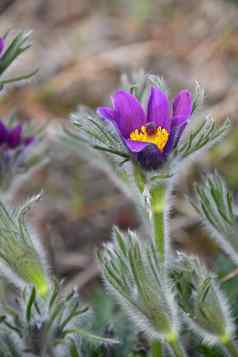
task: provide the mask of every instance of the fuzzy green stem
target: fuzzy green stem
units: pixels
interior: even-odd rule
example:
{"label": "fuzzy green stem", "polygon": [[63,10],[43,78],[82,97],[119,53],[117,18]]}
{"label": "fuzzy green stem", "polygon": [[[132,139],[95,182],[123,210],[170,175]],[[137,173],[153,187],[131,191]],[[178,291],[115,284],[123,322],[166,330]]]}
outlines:
{"label": "fuzzy green stem", "polygon": [[164,186],[159,186],[152,189],[151,192],[151,199],[152,219],[154,231],[154,240],[156,247],[157,247],[161,257],[161,260],[164,261],[165,259],[165,236],[164,232],[165,232],[164,222],[165,218],[166,202],[166,186],[162,185]]}
{"label": "fuzzy green stem", "polygon": [[170,348],[173,350],[175,357],[185,357],[187,356],[186,352],[185,352],[183,347],[180,342],[176,339],[176,340],[169,342]]}
{"label": "fuzzy green stem", "polygon": [[[159,251],[162,263],[165,259],[165,248],[164,219],[166,204],[166,199],[165,201],[166,193],[166,186],[159,186],[151,189],[151,199],[152,221],[154,233],[153,236],[154,242]],[[152,353],[152,357],[163,357],[162,347],[160,341],[153,341],[151,348]]]}
{"label": "fuzzy green stem", "polygon": [[157,341],[152,342],[151,349],[151,356],[154,357],[162,357],[163,355],[161,343],[160,341],[156,340]]}
{"label": "fuzzy green stem", "polygon": [[238,349],[235,343],[231,340],[230,340],[224,344],[224,346],[227,351],[231,357],[238,357]]}

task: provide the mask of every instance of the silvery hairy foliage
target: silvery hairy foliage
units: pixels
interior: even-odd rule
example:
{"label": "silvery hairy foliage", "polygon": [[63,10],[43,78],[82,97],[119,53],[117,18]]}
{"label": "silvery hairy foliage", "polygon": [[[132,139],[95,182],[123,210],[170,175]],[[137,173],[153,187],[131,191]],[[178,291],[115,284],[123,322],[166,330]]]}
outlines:
{"label": "silvery hairy foliage", "polygon": [[[63,292],[63,287],[51,273],[47,261],[47,257],[39,238],[31,226],[26,223],[26,214],[33,204],[42,196],[36,195],[17,208],[10,207],[5,201],[11,202],[12,194],[19,180],[19,174],[30,175],[37,164],[43,162],[43,151],[40,145],[42,141],[45,127],[37,128],[28,123],[18,121],[14,113],[8,119],[0,120],[0,189],[2,196],[0,203],[0,269],[1,273],[0,316],[0,355],[5,357],[30,356],[48,357],[57,356],[62,357],[66,356],[77,357],[81,355],[81,344],[82,338],[88,339],[91,343],[109,344],[118,342],[109,338],[102,338],[88,331],[87,324],[89,317],[89,309],[82,304],[76,291],[67,294]],[[14,83],[31,78],[36,71],[14,77],[6,76],[5,72],[18,57],[32,46],[29,41],[30,33],[19,32],[9,41],[10,32],[0,38],[0,90],[10,83]],[[8,288],[10,284],[15,287],[13,291]]]}
{"label": "silvery hairy foliage", "polygon": [[128,163],[130,158],[128,153],[120,140],[111,123],[103,123],[98,117],[94,111],[81,105],[76,113],[72,114],[71,119],[74,127],[68,126],[64,126],[64,132],[61,139],[71,148],[77,151],[82,158],[108,173],[114,180],[120,186],[130,195],[130,193],[125,188],[125,181],[128,181],[128,174],[124,167],[127,167],[129,171]]}
{"label": "silvery hairy foliage", "polygon": [[87,339],[92,343],[115,343],[116,341],[109,338],[103,338],[90,333],[87,329],[88,320],[90,320],[90,311],[87,306],[83,306],[77,292],[73,290],[72,292],[63,295],[60,291],[62,287],[56,283],[46,298],[41,298],[34,287],[29,286],[25,288],[17,299],[14,305],[2,305],[0,311],[0,340],[1,338],[0,350],[1,356],[8,357],[23,356],[69,356],[71,357],[80,356],[81,338]]}
{"label": "silvery hairy foliage", "polygon": [[137,237],[135,233],[129,231],[127,236],[123,234],[116,228],[114,228],[113,237],[113,242],[106,245],[104,251],[99,253],[99,259],[103,268],[103,272],[106,286],[112,294],[124,307],[127,311],[130,317],[134,322],[138,329],[143,331],[149,339],[160,339],[166,343],[179,334],[180,324],[178,317],[178,312],[176,306],[173,286],[163,266],[160,262],[159,254],[154,245],[147,242],[141,242]]}
{"label": "silvery hairy foliage", "polygon": [[47,264],[42,248],[33,230],[25,222],[25,215],[31,207],[40,197],[40,194],[28,200],[26,203],[17,209],[10,209],[0,202],[0,259],[2,272],[18,286],[22,286],[25,284],[35,284],[39,294],[43,296],[47,293],[50,286],[50,282]]}
{"label": "silvery hairy foliage", "polygon": [[0,39],[0,86],[2,90],[7,84],[16,83],[23,80],[27,80],[31,78],[36,74],[38,70],[36,70],[14,77],[5,75],[5,73],[12,64],[14,62],[24,53],[32,47],[31,40],[31,31],[18,31],[15,35],[11,36],[11,31],[7,31]]}
{"label": "silvery hairy foliage", "polygon": [[238,234],[237,209],[232,195],[221,176],[217,173],[207,175],[204,179],[203,182],[194,186],[195,190],[195,198],[190,200],[190,201],[193,206],[201,216],[203,224],[210,234],[211,238],[215,239],[218,244],[231,258],[236,264],[238,261],[238,239],[237,241]]}
{"label": "silvery hairy foliage", "polygon": [[202,337],[204,343],[211,345],[223,345],[226,341],[235,340],[235,320],[232,315],[230,306],[226,298],[222,292],[220,286],[217,276],[206,268],[204,264],[202,264],[198,257],[188,256],[184,254],[179,254],[178,259],[172,272],[172,276],[177,288],[177,296],[180,308],[184,312],[183,316],[185,321],[194,332]]}
{"label": "silvery hairy foliage", "polygon": [[7,305],[2,302],[0,321],[0,350],[3,356],[10,357],[22,355],[50,357],[54,355],[61,356],[80,356],[81,338],[86,338],[91,343],[110,344],[118,341],[108,338],[104,338],[89,332],[85,327],[90,316],[88,307],[82,307],[77,291],[73,291],[67,295],[62,292],[63,286],[57,283],[50,273],[44,250],[34,232],[25,222],[25,215],[34,203],[39,200],[40,194],[29,200],[18,209],[9,209],[0,201],[0,251],[1,271],[3,276],[14,284],[20,290],[16,300],[18,305]]}

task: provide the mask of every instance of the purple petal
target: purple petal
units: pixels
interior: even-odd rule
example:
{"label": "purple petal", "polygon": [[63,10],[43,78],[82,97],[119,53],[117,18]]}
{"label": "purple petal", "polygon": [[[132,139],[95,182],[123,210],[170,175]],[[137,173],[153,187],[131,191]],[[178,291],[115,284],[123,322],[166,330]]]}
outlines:
{"label": "purple petal", "polygon": [[172,126],[169,138],[167,143],[164,149],[164,152],[167,156],[171,151],[178,143],[185,128],[186,128],[187,123],[185,120],[181,125],[173,126]]}
{"label": "purple petal", "polygon": [[152,122],[156,123],[157,126],[160,127],[164,128],[170,131],[171,122],[170,118],[170,114],[169,103],[167,95],[158,87],[152,87],[151,90],[150,96],[148,101],[147,118],[147,122]]}
{"label": "purple petal", "polygon": [[182,133],[187,125],[188,121],[187,122],[187,117],[185,116],[175,116],[177,117],[173,117],[172,122],[172,126],[171,130],[173,131],[174,129],[175,131],[180,133],[179,136],[179,138],[182,134]]}
{"label": "purple petal", "polygon": [[192,97],[191,93],[187,90],[184,89],[179,92],[176,96],[173,101],[173,118],[176,118],[176,124],[174,123],[173,125],[180,125],[190,117],[192,113]]}
{"label": "purple petal", "polygon": [[99,107],[97,110],[97,114],[104,119],[113,120],[114,120],[115,117],[115,113],[113,109],[109,107]]}
{"label": "purple petal", "polygon": [[115,93],[112,99],[113,100],[115,120],[117,123],[123,137],[129,138],[131,132],[135,130],[135,129],[139,129],[146,123],[146,119],[144,111],[140,103],[136,97],[125,91],[120,90]]}
{"label": "purple petal", "polygon": [[1,120],[0,123],[0,145],[4,143],[6,140],[8,135],[8,131],[6,127],[5,126]]}
{"label": "purple petal", "polygon": [[173,130],[171,130],[169,138],[163,152],[164,152],[165,155],[168,155],[172,150],[174,146],[176,131],[174,128]]}
{"label": "purple petal", "polygon": [[128,139],[126,139],[125,142],[126,145],[131,152],[139,152],[146,148],[146,147],[151,144],[147,142],[135,141]]}
{"label": "purple petal", "polygon": [[9,148],[11,148],[13,149],[20,145],[21,141],[22,126],[21,125],[17,125],[17,126],[9,130],[7,141]]}
{"label": "purple petal", "polygon": [[184,116],[180,115],[178,116],[174,116],[172,119],[172,128],[181,126],[182,125],[187,122],[188,116]]}
{"label": "purple petal", "polygon": [[185,120],[182,124],[175,128],[175,132],[174,145],[175,146],[177,145],[181,137],[183,132],[185,129],[187,125],[187,123]]}
{"label": "purple petal", "polygon": [[5,45],[5,43],[4,38],[0,37],[0,53],[1,55],[4,49]]}

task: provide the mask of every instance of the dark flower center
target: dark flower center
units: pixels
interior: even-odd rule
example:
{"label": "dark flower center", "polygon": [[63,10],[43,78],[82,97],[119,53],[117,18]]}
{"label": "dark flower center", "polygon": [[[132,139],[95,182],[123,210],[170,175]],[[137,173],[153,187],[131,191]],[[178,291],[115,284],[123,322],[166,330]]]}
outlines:
{"label": "dark flower center", "polygon": [[156,134],[157,128],[156,124],[154,122],[150,122],[145,125],[147,134],[150,136],[151,134],[151,136]]}

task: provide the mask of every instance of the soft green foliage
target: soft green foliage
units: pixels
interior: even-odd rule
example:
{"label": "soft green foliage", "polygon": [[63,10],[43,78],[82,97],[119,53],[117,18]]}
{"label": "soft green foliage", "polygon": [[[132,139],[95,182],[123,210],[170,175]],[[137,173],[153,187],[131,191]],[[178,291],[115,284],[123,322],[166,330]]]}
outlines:
{"label": "soft green foliage", "polygon": [[[143,334],[136,334],[133,324],[128,321],[126,313],[122,310],[118,304],[111,298],[109,294],[106,294],[102,286],[91,294],[89,300],[91,307],[92,305],[94,317],[91,322],[91,329],[95,334],[102,334],[106,337],[116,338],[122,343],[118,344],[103,344],[92,345],[88,340],[84,339],[82,342],[82,354],[87,356],[98,357],[106,356],[111,354],[114,357],[129,357],[135,356],[138,352],[138,357],[147,356],[146,351],[148,351],[148,344]],[[142,354],[143,350],[145,354]],[[141,351],[141,356],[139,353]]]}
{"label": "soft green foliage", "polygon": [[192,154],[197,153],[202,149],[206,147],[210,147],[223,138],[229,129],[230,127],[230,120],[227,119],[221,127],[216,127],[216,123],[212,117],[207,117],[201,121],[200,125],[190,133],[189,133],[187,137],[179,143],[175,156],[177,156],[177,160],[181,160],[191,156]]}
{"label": "soft green foliage", "polygon": [[177,287],[179,303],[185,314],[185,319],[190,327],[200,334],[208,344],[219,344],[221,341],[234,338],[235,327],[230,313],[230,309],[226,300],[222,294],[217,279],[214,274],[208,271],[198,258],[187,256],[181,253],[172,275]]}
{"label": "soft green foliage", "polygon": [[[62,294],[62,285],[52,282],[52,278],[49,272],[45,255],[38,238],[31,228],[25,222],[25,215],[34,203],[42,196],[37,194],[17,209],[12,209],[0,201],[0,256],[1,270],[3,277],[18,286],[17,295],[14,304],[7,304],[5,296],[1,302],[0,331],[0,355],[5,357],[32,356],[66,356],[76,357],[81,356],[81,338],[88,339],[91,343],[110,344],[118,341],[108,338],[101,338],[85,329],[88,318],[88,307],[82,307],[77,293],[74,291],[67,295]],[[7,152],[7,150],[2,150],[0,160],[1,165],[0,178],[0,189],[9,200],[14,189],[15,177],[20,173],[29,174],[31,168],[35,168],[38,163],[42,163],[43,151],[39,146],[43,137],[45,126],[35,129],[28,123],[24,128],[24,136],[29,138],[34,137],[34,147],[38,151],[29,155],[27,146]],[[6,39],[9,34],[5,34],[4,49],[0,59],[0,72],[1,78],[0,83],[1,89],[7,84],[30,78],[36,71],[13,78],[6,78],[4,75],[9,66],[23,53],[31,47],[29,41],[30,33],[19,32],[6,48]],[[19,124],[14,114],[7,121],[6,127],[11,128]]]}
{"label": "soft green foliage", "polygon": [[237,238],[238,234],[238,225],[236,215],[236,210],[233,198],[231,193],[227,188],[226,184],[218,173],[211,174],[204,178],[203,184],[196,184],[195,187],[196,199],[191,201],[192,205],[200,214],[206,227],[211,234],[212,238],[216,239],[220,247],[237,263],[238,259],[238,242]]}
{"label": "soft green foliage", "polygon": [[25,223],[25,215],[28,210],[40,197],[40,194],[30,199],[21,207],[19,209],[13,210],[6,208],[2,202],[0,202],[0,256],[2,263],[1,267],[5,273],[16,285],[29,284],[34,284],[38,292],[42,296],[47,295],[50,285],[50,280],[48,276],[46,262],[39,245],[39,242],[33,239],[33,232],[30,233],[29,228]]}
{"label": "soft green foliage", "polygon": [[[23,352],[28,353],[34,356],[50,356],[54,355],[61,356],[69,356],[73,357],[79,355],[80,351],[81,338],[85,338],[92,342],[99,343],[115,343],[115,340],[108,338],[102,338],[91,333],[84,328],[89,316],[89,308],[86,306],[82,306],[77,292],[73,291],[64,296],[60,293],[60,286],[55,285],[51,292],[46,298],[42,299],[37,293],[35,287],[25,289],[17,300],[17,307],[7,305],[3,305],[1,310],[0,327],[1,342],[0,347],[1,356],[10,356],[8,357],[22,356]],[[67,349],[61,348],[63,346]]]}
{"label": "soft green foliage", "polygon": [[[31,36],[31,32],[28,32],[22,31],[17,33],[4,52],[0,59],[0,75],[1,77],[11,64],[20,56],[31,47],[31,45],[29,41]],[[22,80],[26,80],[34,76],[37,72],[37,70],[35,70],[32,72],[15,77],[5,78],[4,77],[0,79],[0,86],[2,87],[6,85],[7,84],[17,82]],[[10,33],[6,33],[4,37],[5,37],[5,41],[6,40]]]}
{"label": "soft green foliage", "polygon": [[125,159],[129,157],[122,145],[120,140],[113,129],[109,122],[105,129],[105,123],[98,119],[97,115],[96,115],[85,108],[80,108],[79,113],[73,115],[72,118],[74,125],[79,129],[74,135],[78,135],[78,139],[81,140],[87,144],[92,145],[92,147],[98,150],[104,151],[120,156]]}
{"label": "soft green foliage", "polygon": [[128,167],[129,156],[119,139],[112,125],[103,123],[94,112],[89,109],[84,107],[80,107],[78,112],[72,115],[72,121],[75,125],[73,127],[67,126],[64,127],[64,132],[60,134],[60,142],[62,142],[66,145],[68,149],[72,150],[76,153],[83,159],[87,161],[89,160],[95,166],[109,174],[119,187],[128,195],[132,198],[132,192],[128,188],[129,176],[131,176],[128,171],[132,171],[132,167]]}
{"label": "soft green foliage", "polygon": [[139,328],[145,331],[149,338],[158,338],[166,341],[171,339],[172,334],[176,336],[179,330],[179,325],[177,321],[177,313],[176,306],[173,295],[173,290],[169,278],[160,261],[158,252],[153,244],[142,244],[133,232],[128,232],[128,236],[124,236],[118,229],[114,229],[114,248],[109,244],[99,258],[103,267],[104,276],[109,288],[118,300],[119,302],[123,304]]}

